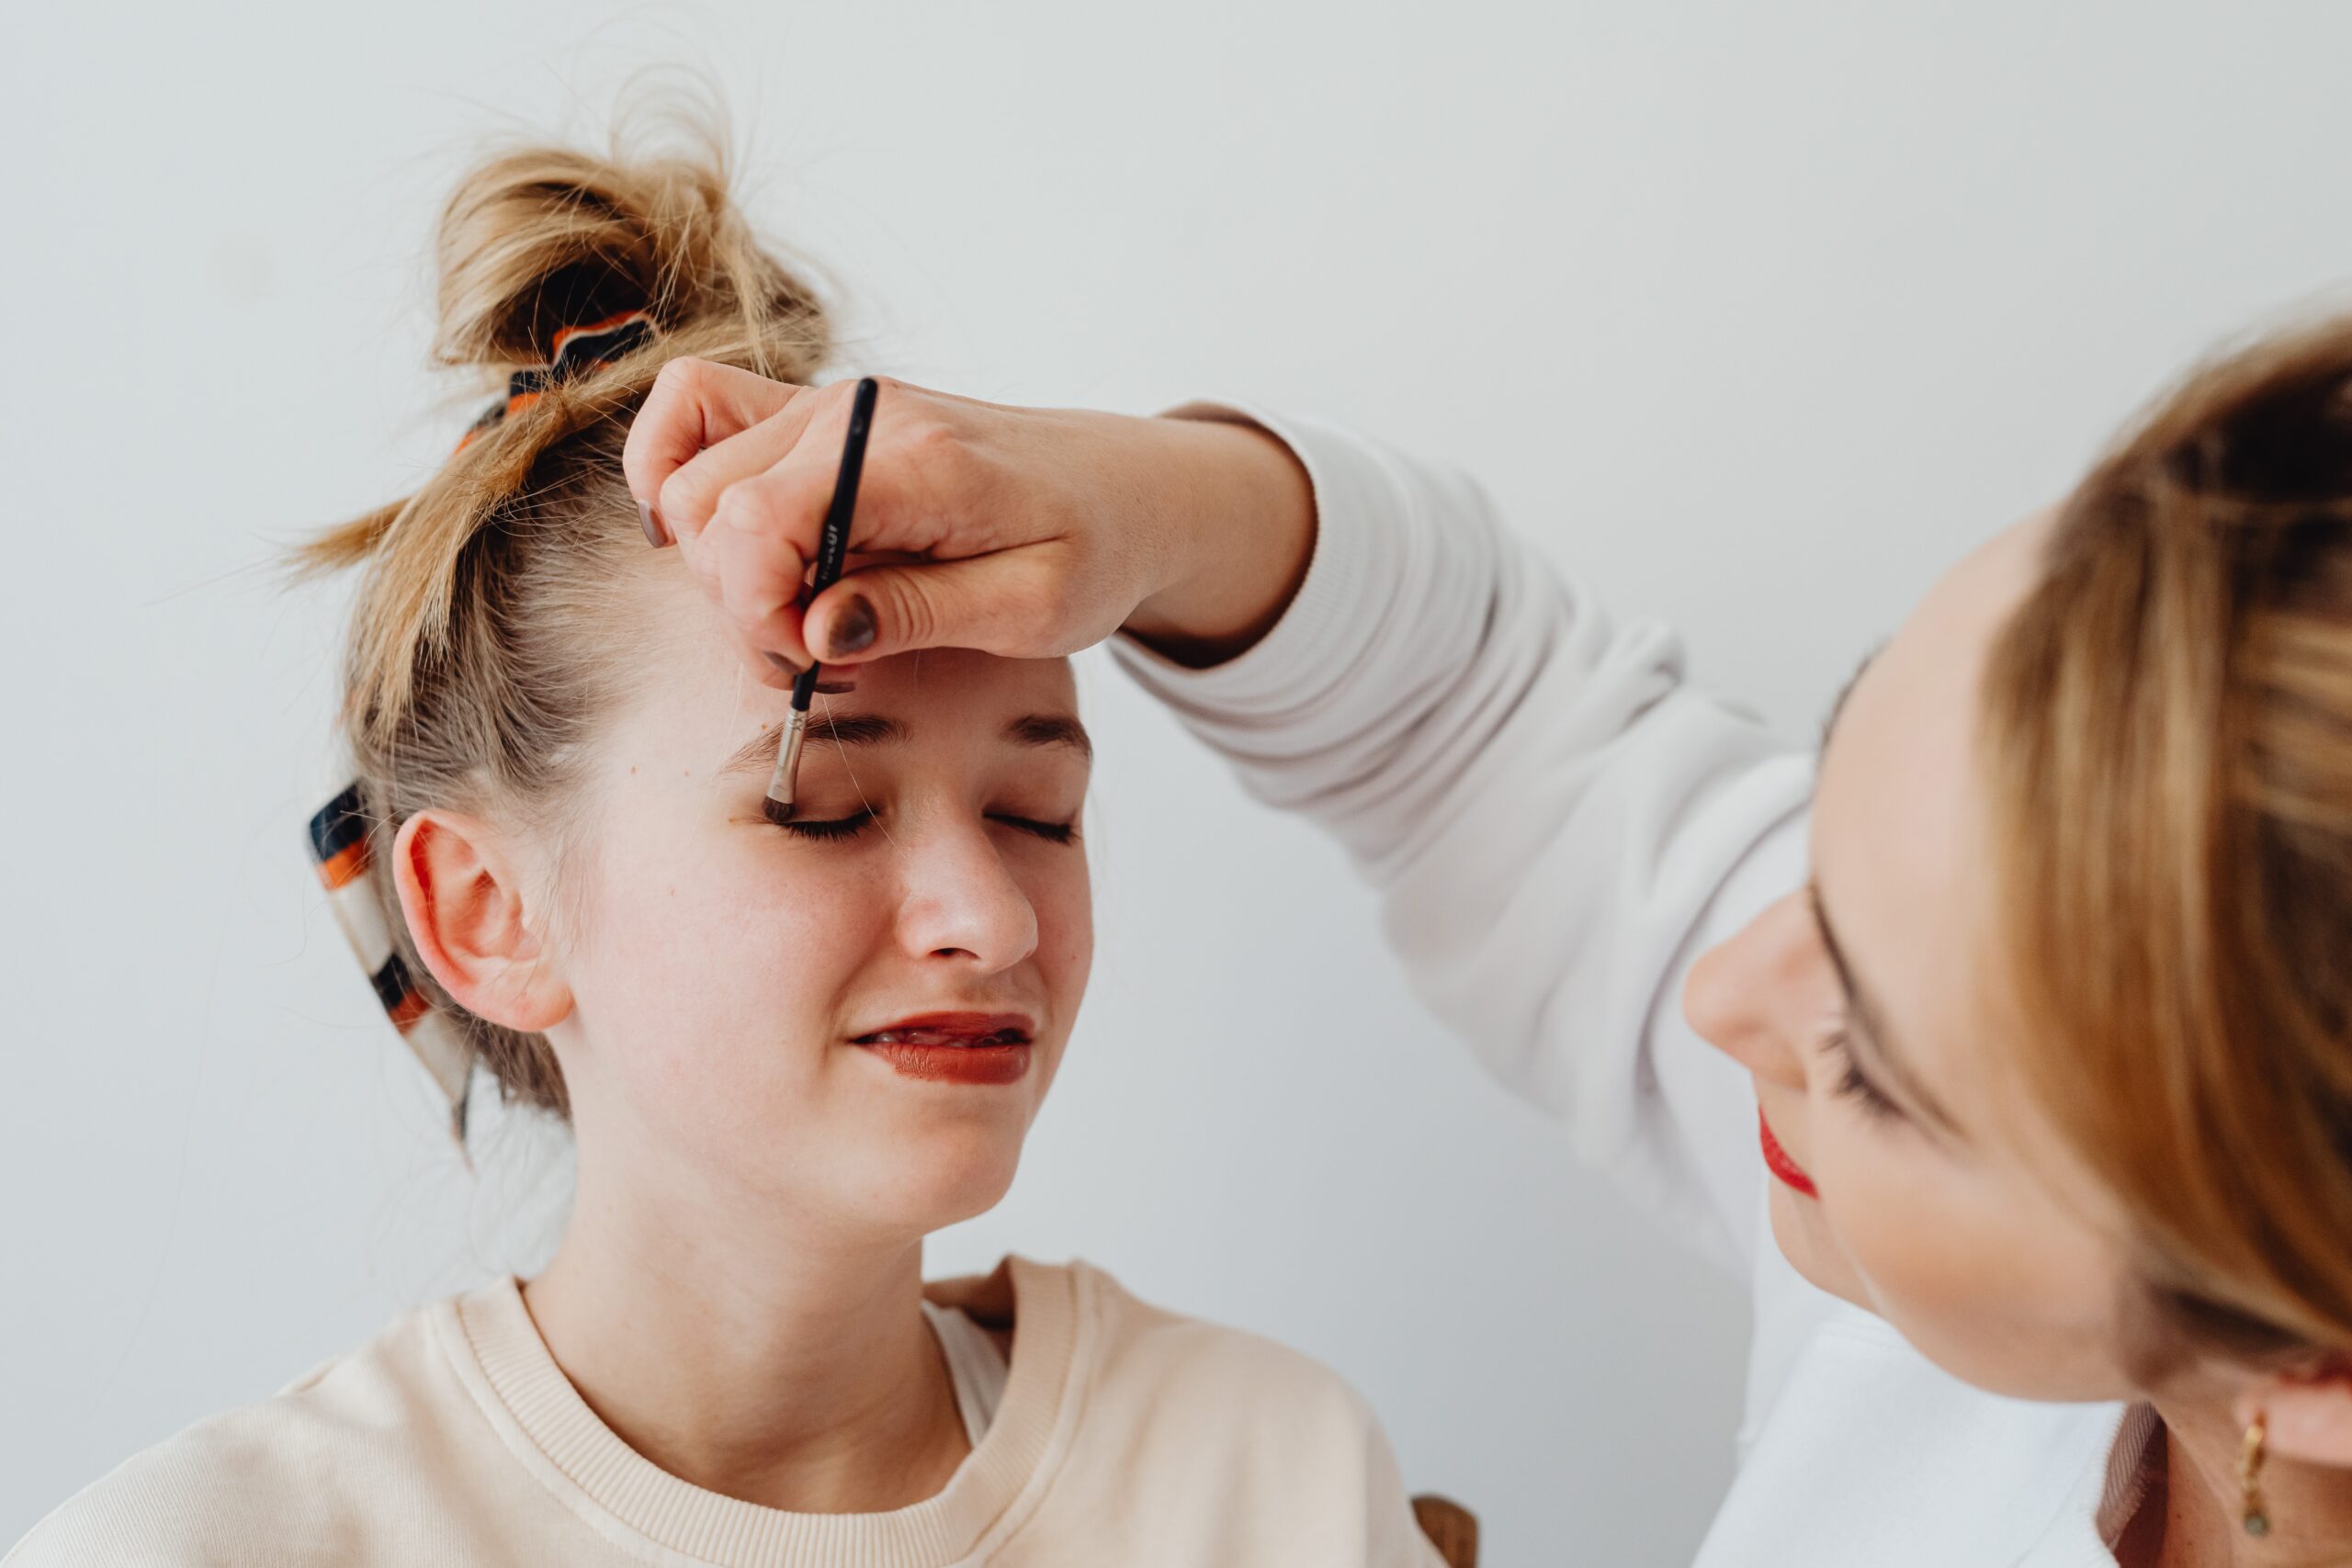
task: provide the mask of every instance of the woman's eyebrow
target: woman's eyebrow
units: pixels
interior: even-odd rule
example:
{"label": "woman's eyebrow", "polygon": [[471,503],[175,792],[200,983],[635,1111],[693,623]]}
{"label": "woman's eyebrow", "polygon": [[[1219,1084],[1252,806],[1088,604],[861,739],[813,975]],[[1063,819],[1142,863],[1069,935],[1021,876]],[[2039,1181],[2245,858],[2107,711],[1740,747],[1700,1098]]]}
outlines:
{"label": "woman's eyebrow", "polygon": [[1015,718],[1005,727],[1004,733],[1007,738],[1023,745],[1035,747],[1063,746],[1072,750],[1090,761],[1094,754],[1091,739],[1083,725],[1074,716],[1067,715],[1033,714]]}
{"label": "woman's eyebrow", "polygon": [[[850,715],[821,713],[808,718],[806,744],[813,746],[820,742],[842,746],[868,746],[909,738],[907,727],[898,719],[879,715]],[[750,739],[718,768],[720,777],[741,772],[755,772],[764,775],[774,769],[783,720]]]}
{"label": "woman's eyebrow", "polygon": [[1861,986],[1835,937],[1816,884],[1807,884],[1807,901],[1819,934],[1838,975],[1852,1018],[1860,1024],[1860,1033],[1874,1061],[1896,1089],[1902,1100],[1917,1109],[1922,1119],[1956,1139],[1962,1137],[1956,1122],[1910,1069],[1891,1041],[1883,1011],[1872,992]]}
{"label": "woman's eyebrow", "polygon": [[[880,714],[818,714],[810,716],[807,744],[830,743],[845,747],[860,747],[909,739],[911,732],[904,721]],[[1090,761],[1094,751],[1087,730],[1076,717],[1066,714],[1034,714],[1018,716],[1003,726],[1004,738],[1024,747],[1066,747]],[[751,738],[718,770],[722,776],[741,772],[765,773],[772,770],[782,727],[781,720]]]}

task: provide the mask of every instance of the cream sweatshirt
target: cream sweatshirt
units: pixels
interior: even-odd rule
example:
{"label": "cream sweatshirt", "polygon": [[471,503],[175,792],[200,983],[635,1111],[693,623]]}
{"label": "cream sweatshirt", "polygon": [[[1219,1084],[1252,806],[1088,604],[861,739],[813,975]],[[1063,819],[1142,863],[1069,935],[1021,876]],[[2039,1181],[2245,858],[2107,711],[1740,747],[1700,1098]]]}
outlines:
{"label": "cream sweatshirt", "polygon": [[724,1496],[670,1475],[632,1450],[589,1409],[551,1358],[511,1279],[409,1314],[365,1348],[329,1361],[271,1399],[211,1417],[132,1459],[52,1513],[5,1559],[6,1568],[489,1568],[493,1565],[923,1568],[987,1564],[1013,1568],[1443,1568],[1415,1524],[1386,1438],[1352,1389],[1316,1362],[1262,1339],[1150,1308],[1088,1265],[1047,1266],[1012,1258],[987,1280],[934,1285],[931,1293],[1014,1336],[1006,1382],[981,1439],[940,1495],[907,1508],[868,1516],[794,1514]]}
{"label": "cream sweatshirt", "polygon": [[2039,1404],[1989,1395],[1941,1373],[1880,1319],[1815,1291],[1792,1271],[1771,1239],[1749,1078],[1688,1027],[1678,1000],[1690,962],[1806,881],[1811,760],[1741,708],[1687,682],[1680,639],[1657,623],[1621,624],[1505,525],[1467,477],[1330,426],[1204,404],[1184,412],[1254,422],[1288,443],[1310,473],[1318,510],[1319,538],[1297,598],[1265,639],[1234,661],[1186,671],[1122,639],[1114,654],[1263,799],[1335,835],[1382,897],[1386,935],[1418,992],[1503,1082],[1563,1120],[1580,1158],[1611,1176],[1660,1225],[1738,1273],[1752,1292],[1754,1323],[1738,1472],[1697,1562],[1711,1568],[2113,1568],[2112,1543],[2137,1501],[2158,1426],[2147,1406]]}

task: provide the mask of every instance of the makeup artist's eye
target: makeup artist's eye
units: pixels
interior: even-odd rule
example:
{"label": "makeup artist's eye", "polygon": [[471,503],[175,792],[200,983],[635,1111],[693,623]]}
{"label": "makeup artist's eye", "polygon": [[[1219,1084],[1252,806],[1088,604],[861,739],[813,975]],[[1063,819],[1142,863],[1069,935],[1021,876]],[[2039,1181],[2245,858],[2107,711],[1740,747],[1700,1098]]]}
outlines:
{"label": "makeup artist's eye", "polygon": [[991,818],[1023,831],[1056,843],[1067,844],[1074,841],[1077,836],[1074,823],[1057,824],[1000,814]]}
{"label": "makeup artist's eye", "polygon": [[854,835],[875,818],[875,813],[869,808],[847,818],[827,820],[809,820],[796,818],[777,825],[785,830],[808,839],[823,840],[844,839]]}
{"label": "makeup artist's eye", "polygon": [[1869,1117],[1875,1119],[1897,1120],[1902,1117],[1901,1108],[1882,1089],[1862,1073],[1854,1057],[1847,1033],[1842,1028],[1827,1041],[1827,1048],[1836,1054],[1842,1065],[1835,1092],[1855,1100]]}

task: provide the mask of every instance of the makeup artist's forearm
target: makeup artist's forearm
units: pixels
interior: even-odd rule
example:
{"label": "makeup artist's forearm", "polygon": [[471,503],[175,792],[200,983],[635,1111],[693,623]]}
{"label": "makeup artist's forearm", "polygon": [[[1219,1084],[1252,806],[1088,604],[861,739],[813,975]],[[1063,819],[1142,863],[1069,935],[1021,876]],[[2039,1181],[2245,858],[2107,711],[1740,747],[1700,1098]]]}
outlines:
{"label": "makeup artist's forearm", "polygon": [[1315,507],[1311,481],[1298,460],[1281,441],[1257,428],[1218,422],[1165,419],[1150,422],[1167,450],[1162,481],[1170,497],[1180,499],[1169,544],[1175,580],[1138,605],[1122,628],[1159,653],[1184,665],[1202,669],[1237,657],[1266,636],[1295,597],[1311,558],[1315,536]]}

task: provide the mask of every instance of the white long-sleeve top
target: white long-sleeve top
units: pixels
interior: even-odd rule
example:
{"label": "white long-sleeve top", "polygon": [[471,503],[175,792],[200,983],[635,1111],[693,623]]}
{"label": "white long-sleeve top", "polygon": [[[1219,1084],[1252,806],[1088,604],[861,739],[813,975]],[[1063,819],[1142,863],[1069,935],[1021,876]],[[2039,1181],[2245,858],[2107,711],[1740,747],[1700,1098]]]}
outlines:
{"label": "white long-sleeve top", "polygon": [[1783,1260],[1770,1235],[1749,1078],[1686,1024],[1678,999],[1689,963],[1805,881],[1812,764],[1749,715],[1684,682],[1679,639],[1658,625],[1619,626],[1498,520],[1469,479],[1327,425],[1197,405],[1193,416],[1247,418],[1284,439],[1308,469],[1319,513],[1318,539],[1299,594],[1261,643],[1226,665],[1188,671],[1117,638],[1118,661],[1235,767],[1257,798],[1303,814],[1339,838],[1383,899],[1385,930],[1419,996],[1505,1083],[1566,1122],[1578,1157],[1611,1175],[1657,1221],[1745,1276],[1755,1309],[1738,1473],[1698,1558],[1699,1568],[2112,1568],[2111,1540],[2130,1517],[2154,1422],[2145,1407],[2034,1404],[1989,1395],[1939,1372],[1881,1319],[1811,1288]]}

